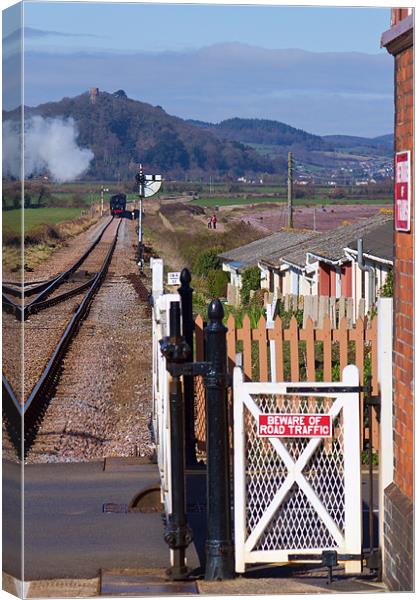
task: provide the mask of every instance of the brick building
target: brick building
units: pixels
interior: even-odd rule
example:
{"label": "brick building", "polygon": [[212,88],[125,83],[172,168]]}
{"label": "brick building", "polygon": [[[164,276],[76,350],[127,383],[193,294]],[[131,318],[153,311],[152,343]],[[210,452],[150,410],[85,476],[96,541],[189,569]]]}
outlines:
{"label": "brick building", "polygon": [[[414,422],[413,385],[414,363],[414,180],[413,113],[414,89],[413,84],[413,24],[414,10],[410,8],[392,9],[391,28],[382,34],[381,44],[395,57],[395,144],[396,162],[402,161],[403,171],[396,169],[394,248],[394,331],[393,354],[393,429],[394,447],[393,482],[385,489],[384,506],[384,540],[383,557],[384,581],[391,590],[409,591],[414,589],[413,536],[413,499],[414,453],[413,442]],[[400,180],[408,191],[401,201]]]}

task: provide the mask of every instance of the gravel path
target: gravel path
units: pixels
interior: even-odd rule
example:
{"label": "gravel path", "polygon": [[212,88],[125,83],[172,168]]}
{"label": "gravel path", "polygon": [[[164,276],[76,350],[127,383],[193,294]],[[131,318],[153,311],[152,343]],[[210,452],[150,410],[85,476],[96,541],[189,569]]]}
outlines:
{"label": "gravel path", "polygon": [[150,309],[145,301],[149,279],[141,280],[134,258],[135,242],[134,224],[124,220],[121,225],[118,241],[106,280],[94,299],[89,314],[71,345],[64,362],[62,374],[56,390],[44,417],[35,443],[27,457],[28,462],[82,461],[109,456],[152,456],[154,449],[149,428],[151,408],[151,334]]}

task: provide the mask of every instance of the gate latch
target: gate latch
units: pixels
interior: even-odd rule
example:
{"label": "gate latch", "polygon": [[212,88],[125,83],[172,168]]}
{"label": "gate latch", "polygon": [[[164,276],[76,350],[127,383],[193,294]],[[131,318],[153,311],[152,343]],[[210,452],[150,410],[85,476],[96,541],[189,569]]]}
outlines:
{"label": "gate latch", "polygon": [[334,550],[326,550],[319,554],[288,554],[288,561],[307,560],[315,561],[316,560],[322,561],[320,566],[326,566],[328,570],[328,579],[327,583],[331,584],[333,580],[333,567],[337,566],[339,560],[345,561],[346,560],[362,560],[362,555],[352,554],[339,554]]}

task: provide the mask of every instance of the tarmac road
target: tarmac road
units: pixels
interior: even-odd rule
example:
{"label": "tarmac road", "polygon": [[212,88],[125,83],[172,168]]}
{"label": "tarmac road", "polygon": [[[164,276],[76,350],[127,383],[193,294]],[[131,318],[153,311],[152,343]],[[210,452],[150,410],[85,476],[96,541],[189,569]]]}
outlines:
{"label": "tarmac road", "polygon": [[[142,489],[159,483],[158,469],[154,464],[138,465],[133,469],[115,466],[104,471],[104,461],[81,463],[30,464],[25,466],[24,529],[25,533],[24,580],[68,578],[89,578],[97,576],[100,570],[120,568],[143,569],[153,568],[165,570],[169,565],[169,550],[163,538],[164,529],[161,513],[103,513],[103,505],[107,503],[128,504]],[[18,532],[20,511],[19,468],[17,464],[5,461],[3,465],[3,571],[20,579]],[[191,568],[199,567],[198,555],[203,559],[205,535],[205,514],[193,510],[189,517],[197,549],[192,544],[189,549],[188,562]],[[200,502],[205,501],[205,482],[202,475],[193,477],[197,482],[192,485]],[[363,474],[362,498],[368,498],[367,474]]]}
{"label": "tarmac road", "polygon": [[[31,580],[57,578],[88,578],[97,576],[100,569],[118,568],[167,568],[169,564],[169,549],[163,539],[164,530],[161,513],[103,513],[104,503],[129,504],[133,497],[143,489],[160,482],[156,465],[143,465],[135,471],[115,470],[103,471],[103,460],[98,462],[25,465],[24,529],[25,535],[24,580]],[[4,515],[3,542],[3,571],[20,579],[19,574],[19,553],[15,543],[13,532],[19,528],[19,508],[18,465],[8,462],[3,462],[3,505]],[[189,557],[189,564],[198,566],[193,549]]]}

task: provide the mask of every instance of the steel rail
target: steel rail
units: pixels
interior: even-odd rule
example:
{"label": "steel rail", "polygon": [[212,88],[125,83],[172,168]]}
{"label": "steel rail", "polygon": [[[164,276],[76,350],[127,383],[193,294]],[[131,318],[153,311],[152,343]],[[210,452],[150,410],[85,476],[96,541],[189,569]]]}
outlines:
{"label": "steel rail", "polygon": [[[114,239],[108,251],[100,271],[92,279],[87,293],[67,325],[40,378],[22,407],[20,406],[10,385],[3,375],[3,389],[5,393],[6,405],[4,409],[11,431],[12,440],[16,448],[21,448],[21,432],[23,428],[24,442],[24,454],[26,455],[35,438],[35,430],[41,420],[50,398],[50,394],[60,373],[60,367],[68,347],[76,333],[81,322],[87,315],[94,296],[101,285],[107,273],[117,241],[121,220],[117,228]],[[18,424],[23,418],[23,426]]]}
{"label": "steel rail", "polygon": [[37,282],[29,283],[22,285],[3,282],[2,287],[2,291],[8,295],[17,297],[22,296],[22,292],[26,296],[32,295],[41,291],[48,286],[60,276],[59,275],[41,282]]}
{"label": "steel rail", "polygon": [[23,421],[22,422],[23,413],[22,408],[13,390],[4,373],[2,373],[2,412],[6,419],[9,427],[10,438],[19,454],[21,449],[21,445]]}
{"label": "steel rail", "polygon": [[91,286],[97,274],[96,272],[95,275],[86,282],[81,285],[61,294],[37,303],[31,306],[30,314],[34,314],[40,311],[55,305],[68,299],[72,297],[79,294]]}
{"label": "steel rail", "polygon": [[[31,313],[36,311],[32,309],[67,279],[73,273],[77,270],[95,248],[102,238],[106,230],[114,220],[113,216],[102,229],[100,233],[91,245],[70,268],[57,276],[38,285],[30,290],[30,295],[38,292],[38,294],[32,301],[25,305],[13,302],[5,295],[3,286],[2,302],[4,310],[14,314],[16,318],[26,320]],[[23,296],[28,294],[23,287]],[[64,293],[62,300],[66,299]],[[22,287],[19,294],[22,295]]]}

